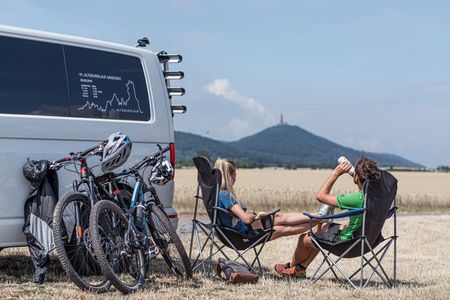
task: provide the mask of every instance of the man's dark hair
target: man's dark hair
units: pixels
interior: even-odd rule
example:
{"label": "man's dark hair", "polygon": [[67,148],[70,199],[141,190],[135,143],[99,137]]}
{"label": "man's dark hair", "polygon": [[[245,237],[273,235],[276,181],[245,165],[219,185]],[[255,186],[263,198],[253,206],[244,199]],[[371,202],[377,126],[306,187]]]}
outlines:
{"label": "man's dark hair", "polygon": [[373,180],[376,178],[378,170],[377,163],[376,161],[365,157],[360,157],[356,163],[355,168],[355,174],[359,176],[361,183],[363,183],[367,180]]}

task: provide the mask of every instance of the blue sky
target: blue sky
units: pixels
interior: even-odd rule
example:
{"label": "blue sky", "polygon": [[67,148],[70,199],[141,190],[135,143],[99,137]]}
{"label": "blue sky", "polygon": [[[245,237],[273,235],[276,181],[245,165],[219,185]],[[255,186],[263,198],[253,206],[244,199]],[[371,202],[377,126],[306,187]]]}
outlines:
{"label": "blue sky", "polygon": [[235,140],[277,123],[281,113],[289,124],[296,125],[343,145],[369,151],[394,153],[432,167],[443,164],[450,165],[450,32],[450,1],[244,1],[200,1],[192,0],[152,1],[0,1],[0,24],[11,25],[89,37],[133,45],[138,37],[149,36],[153,51],[163,50],[183,54],[184,62],[177,67],[187,75],[179,84],[187,89],[187,93],[173,102],[188,105],[188,113],[175,117],[176,130],[191,132],[221,140]]}

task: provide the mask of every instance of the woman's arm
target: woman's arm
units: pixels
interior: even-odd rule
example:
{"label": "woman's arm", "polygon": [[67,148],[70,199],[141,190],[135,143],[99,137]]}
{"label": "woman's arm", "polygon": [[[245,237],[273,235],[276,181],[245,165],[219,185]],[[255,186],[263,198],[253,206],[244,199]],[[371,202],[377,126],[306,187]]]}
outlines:
{"label": "woman's arm", "polygon": [[351,165],[347,163],[344,163],[337,166],[316,195],[316,199],[320,202],[334,207],[338,207],[336,196],[330,193],[332,188],[338,177],[345,173],[349,172],[351,168]]}
{"label": "woman's arm", "polygon": [[229,209],[235,216],[241,220],[246,224],[251,224],[255,219],[255,215],[248,213],[247,213],[243,210],[239,204],[232,205]]}

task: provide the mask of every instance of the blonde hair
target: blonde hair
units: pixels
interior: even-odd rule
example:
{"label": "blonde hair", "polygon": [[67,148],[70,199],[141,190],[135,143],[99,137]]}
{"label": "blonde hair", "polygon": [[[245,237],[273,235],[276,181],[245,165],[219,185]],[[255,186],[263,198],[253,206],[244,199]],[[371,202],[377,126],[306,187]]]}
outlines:
{"label": "blonde hair", "polygon": [[233,198],[237,200],[237,198],[235,190],[233,185],[234,185],[232,178],[232,177],[236,172],[236,163],[233,161],[226,159],[218,158],[215,163],[215,168],[219,170],[221,170],[220,171],[222,175],[221,190],[227,190],[231,194]]}

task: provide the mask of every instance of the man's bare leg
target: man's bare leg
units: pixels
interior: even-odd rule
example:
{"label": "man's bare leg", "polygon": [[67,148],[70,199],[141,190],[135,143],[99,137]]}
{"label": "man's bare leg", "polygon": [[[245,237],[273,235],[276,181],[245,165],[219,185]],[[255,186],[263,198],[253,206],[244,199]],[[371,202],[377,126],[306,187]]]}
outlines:
{"label": "man's bare leg", "polygon": [[[280,212],[275,214],[274,223],[277,227],[277,225],[282,226],[280,225],[290,226],[304,224],[309,224],[310,220],[310,218],[306,216],[301,213],[282,213]],[[313,225],[317,224],[320,222],[317,220],[313,220]]]}
{"label": "man's bare leg", "polygon": [[[305,233],[300,235],[296,249],[295,249],[293,257],[291,262],[291,266],[296,266],[294,265],[300,264],[306,268],[313,260],[317,255],[319,251],[313,244],[309,236]],[[329,224],[319,224],[312,229],[316,233],[319,231],[327,231]]]}

